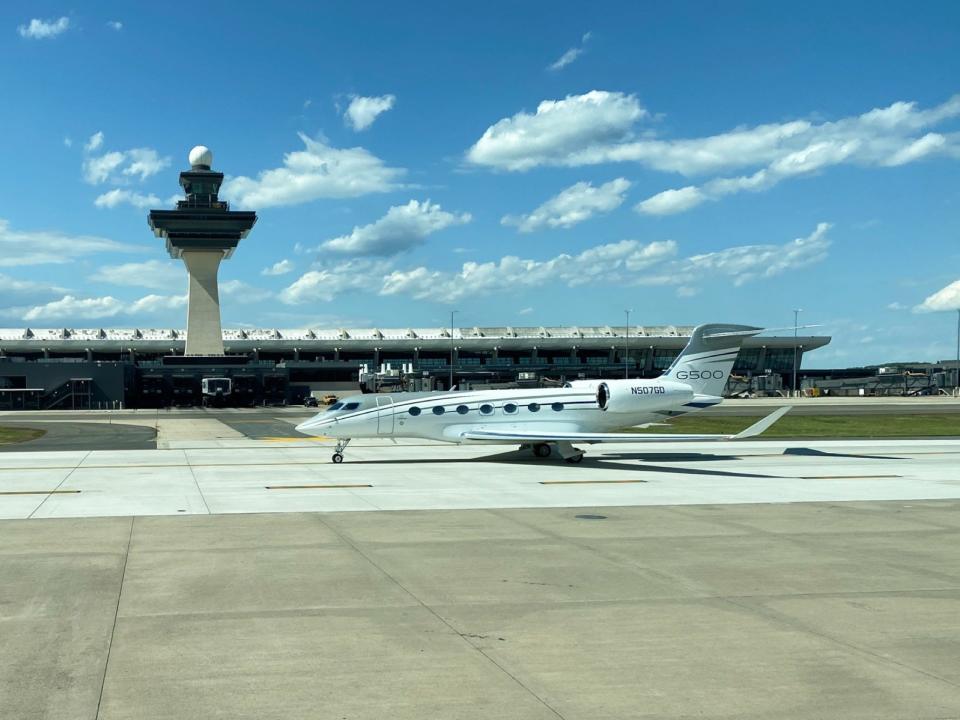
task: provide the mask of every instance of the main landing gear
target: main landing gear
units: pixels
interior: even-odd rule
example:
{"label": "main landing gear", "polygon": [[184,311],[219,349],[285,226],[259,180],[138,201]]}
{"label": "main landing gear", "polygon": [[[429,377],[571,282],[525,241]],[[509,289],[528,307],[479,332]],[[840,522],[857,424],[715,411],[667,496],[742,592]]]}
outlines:
{"label": "main landing gear", "polygon": [[344,459],[344,451],[350,441],[350,438],[338,440],[331,460],[336,464],[342,463]]}
{"label": "main landing gear", "polygon": [[570,442],[564,442],[548,443],[544,442],[531,445],[522,445],[521,449],[531,448],[534,455],[539,458],[546,458],[550,456],[555,448],[560,456],[567,462],[573,464],[579,464],[583,459],[584,455],[584,451],[574,448]]}

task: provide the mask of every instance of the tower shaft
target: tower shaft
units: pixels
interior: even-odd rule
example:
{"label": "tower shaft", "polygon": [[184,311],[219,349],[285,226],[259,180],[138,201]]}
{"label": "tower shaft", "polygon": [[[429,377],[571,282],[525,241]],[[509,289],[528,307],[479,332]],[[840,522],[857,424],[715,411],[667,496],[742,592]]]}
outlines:
{"label": "tower shaft", "polygon": [[218,286],[218,271],[223,255],[222,251],[184,251],[180,255],[187,269],[189,276],[187,332],[185,355],[224,356]]}

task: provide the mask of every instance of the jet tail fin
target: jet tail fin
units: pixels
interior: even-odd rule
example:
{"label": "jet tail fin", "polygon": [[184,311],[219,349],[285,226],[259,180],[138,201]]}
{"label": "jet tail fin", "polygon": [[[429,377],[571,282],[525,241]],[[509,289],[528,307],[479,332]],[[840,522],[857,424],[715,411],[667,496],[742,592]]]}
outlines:
{"label": "jet tail fin", "polygon": [[674,380],[690,386],[694,393],[718,396],[722,394],[744,338],[761,333],[765,329],[750,326],[723,324],[704,324],[695,328],[687,345],[662,377],[669,380]]}

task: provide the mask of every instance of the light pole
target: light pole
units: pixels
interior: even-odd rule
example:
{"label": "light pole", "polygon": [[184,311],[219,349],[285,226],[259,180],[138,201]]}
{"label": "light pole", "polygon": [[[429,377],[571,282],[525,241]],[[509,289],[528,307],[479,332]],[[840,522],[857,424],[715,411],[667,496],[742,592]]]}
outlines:
{"label": "light pole", "polygon": [[630,313],[633,312],[629,309],[625,309],[626,319],[626,327],[625,350],[625,379],[629,379],[629,350],[630,328]]}
{"label": "light pole", "polygon": [[448,391],[452,391],[454,380],[454,356],[455,352],[454,339],[454,315],[460,311],[456,310],[451,310],[450,317],[450,367]]}
{"label": "light pole", "polygon": [[795,339],[794,348],[793,377],[792,375],[792,395],[796,398],[797,392],[797,376],[798,354],[797,340],[798,324],[798,317],[802,310],[803,309],[794,309],[794,313],[795,317],[794,322],[794,335]]}

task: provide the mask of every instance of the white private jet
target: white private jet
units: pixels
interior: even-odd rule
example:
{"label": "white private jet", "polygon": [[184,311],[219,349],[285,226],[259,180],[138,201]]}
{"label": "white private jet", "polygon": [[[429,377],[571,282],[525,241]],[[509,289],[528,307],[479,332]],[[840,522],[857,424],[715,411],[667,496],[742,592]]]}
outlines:
{"label": "white private jet", "polygon": [[784,406],[735,435],[699,434],[647,434],[610,432],[628,427],[658,424],[664,419],[722,403],[721,395],[744,339],[765,329],[739,325],[707,324],[695,328],[686,347],[663,374],[656,379],[616,380],[576,380],[560,388],[454,391],[434,393],[365,394],[348,397],[295,428],[306,434],[336,438],[338,442],[332,458],[335,463],[343,462],[345,448],[351,439],[377,437],[430,439],[459,444],[520,442],[522,449],[531,449],[537,457],[549,457],[555,450],[566,462],[579,463],[585,451],[574,447],[573,443],[684,441],[730,441],[760,435],[792,408]]}

